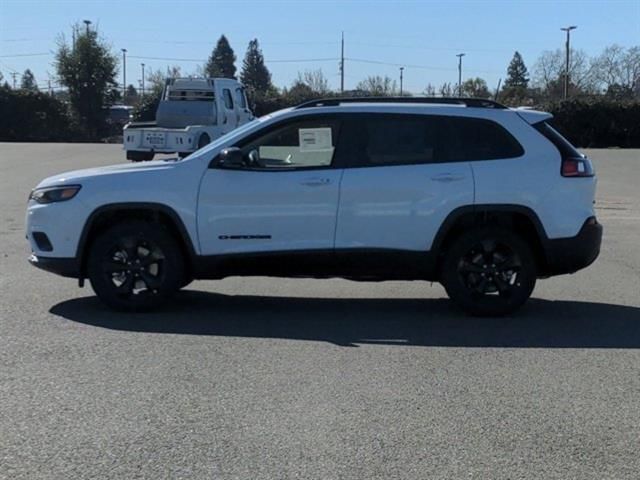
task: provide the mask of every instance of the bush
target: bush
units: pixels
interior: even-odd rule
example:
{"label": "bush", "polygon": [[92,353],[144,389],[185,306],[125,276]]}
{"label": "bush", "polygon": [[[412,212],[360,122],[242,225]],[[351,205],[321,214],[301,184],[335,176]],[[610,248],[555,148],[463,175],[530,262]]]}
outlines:
{"label": "bush", "polygon": [[135,106],[133,110],[133,115],[134,121],[142,121],[140,122],[154,121],[161,97],[162,93],[163,92],[159,91],[148,95],[145,95]]}
{"label": "bush", "polygon": [[66,104],[55,98],[37,91],[17,90],[1,87],[0,96],[0,140],[9,141],[68,141],[77,136],[77,128],[71,118]]}
{"label": "bush", "polygon": [[554,115],[553,123],[574,145],[585,148],[602,148],[609,147],[632,148],[640,148],[640,101],[632,101],[622,102],[601,98],[580,98],[540,105],[539,109],[547,111]]}

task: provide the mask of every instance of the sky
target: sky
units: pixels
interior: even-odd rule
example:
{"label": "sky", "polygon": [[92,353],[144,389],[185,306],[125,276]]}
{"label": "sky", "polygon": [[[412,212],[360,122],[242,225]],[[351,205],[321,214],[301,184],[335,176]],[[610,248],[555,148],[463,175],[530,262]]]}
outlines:
{"label": "sky", "polygon": [[236,66],[240,69],[249,39],[258,38],[274,84],[279,87],[291,86],[300,71],[321,69],[334,90],[339,88],[340,37],[343,31],[345,40],[345,88],[350,89],[369,75],[388,76],[399,82],[399,67],[404,66],[404,90],[422,93],[427,84],[458,83],[458,53],[463,53],[463,78],[483,77],[492,90],[506,75],[506,67],[517,49],[531,72],[539,55],[546,50],[564,49],[565,33],[559,29],[564,26],[577,25],[571,36],[571,47],[584,50],[589,56],[598,55],[607,45],[618,44],[624,47],[640,45],[640,0],[524,1],[406,1],[398,0],[290,1],[136,0],[32,1],[0,0],[0,72],[11,82],[11,72],[23,72],[27,67],[32,70],[40,87],[46,87],[50,75],[55,86],[54,52],[61,33],[70,39],[72,24],[88,19],[121,59],[121,48],[127,49],[127,82],[138,87],[144,62],[147,69],[165,69],[170,65],[180,65],[184,74],[195,74],[205,62],[220,35],[226,34],[237,57]]}

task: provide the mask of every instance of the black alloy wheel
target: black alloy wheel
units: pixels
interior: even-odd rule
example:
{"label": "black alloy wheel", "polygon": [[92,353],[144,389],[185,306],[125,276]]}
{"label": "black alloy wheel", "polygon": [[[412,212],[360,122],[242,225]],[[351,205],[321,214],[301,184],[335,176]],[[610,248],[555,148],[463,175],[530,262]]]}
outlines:
{"label": "black alloy wheel", "polygon": [[101,300],[111,307],[123,310],[148,310],[159,306],[185,283],[183,261],[178,244],[162,225],[144,222],[127,222],[113,227],[98,237],[91,248],[88,264],[88,275],[94,290]]}
{"label": "black alloy wheel", "polygon": [[442,274],[442,281],[450,297],[468,313],[481,316],[500,316],[513,312],[528,299],[535,285],[536,277],[535,261],[530,248],[519,236],[506,230],[498,229],[485,229],[464,234],[455,241],[445,256]]}

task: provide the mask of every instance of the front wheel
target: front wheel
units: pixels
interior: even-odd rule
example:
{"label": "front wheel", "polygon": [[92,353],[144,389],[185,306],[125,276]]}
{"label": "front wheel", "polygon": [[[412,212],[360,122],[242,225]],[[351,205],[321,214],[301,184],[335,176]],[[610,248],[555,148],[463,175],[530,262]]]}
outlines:
{"label": "front wheel", "polygon": [[530,296],[536,283],[536,263],[530,247],[522,238],[510,231],[496,228],[484,228],[463,234],[455,240],[445,255],[443,263],[441,280],[450,298],[466,312],[478,316],[502,316],[513,312],[523,305]]}
{"label": "front wheel", "polygon": [[185,267],[179,246],[171,234],[160,224],[141,221],[129,221],[113,226],[98,236],[90,248],[87,267],[87,273],[93,289],[99,298],[110,307],[118,310],[137,311],[151,310],[161,305],[183,285],[185,278]]}

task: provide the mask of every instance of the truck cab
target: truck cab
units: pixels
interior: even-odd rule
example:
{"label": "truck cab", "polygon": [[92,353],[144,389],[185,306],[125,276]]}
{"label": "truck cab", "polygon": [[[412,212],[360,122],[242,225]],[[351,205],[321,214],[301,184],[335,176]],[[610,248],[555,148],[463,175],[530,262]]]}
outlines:
{"label": "truck cab", "polygon": [[125,126],[123,132],[123,141],[127,159],[135,161],[152,160],[156,153],[176,153],[181,156],[186,156],[254,118],[248,105],[244,88],[237,80],[225,78],[176,78],[167,80],[156,114],[156,120],[152,122],[132,122]]}

